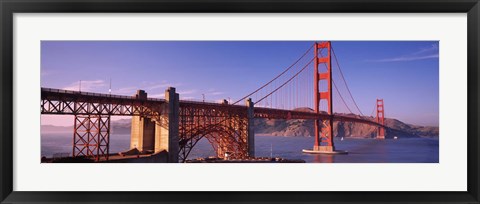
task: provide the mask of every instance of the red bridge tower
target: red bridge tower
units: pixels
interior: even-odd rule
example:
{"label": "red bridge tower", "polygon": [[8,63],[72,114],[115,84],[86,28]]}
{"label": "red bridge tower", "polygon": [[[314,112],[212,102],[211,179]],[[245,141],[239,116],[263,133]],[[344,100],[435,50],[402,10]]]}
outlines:
{"label": "red bridge tower", "polygon": [[[314,109],[315,113],[320,113],[320,102],[325,99],[327,103],[327,110],[325,110],[329,115],[333,115],[332,92],[332,83],[331,60],[331,44],[328,40],[327,42],[315,43],[314,56]],[[315,151],[323,151],[330,152],[334,151],[333,136],[333,117],[328,120],[319,120],[315,120],[314,124],[315,132],[315,143],[313,149]],[[325,81],[327,85],[327,90],[323,91],[319,91],[319,86],[321,81]],[[324,72],[319,72],[319,64],[326,64],[327,70]],[[326,55],[324,58],[321,53],[325,48],[327,51]],[[323,123],[320,125],[320,121]]]}
{"label": "red bridge tower", "polygon": [[376,116],[376,122],[383,126],[379,126],[377,132],[377,139],[385,139],[385,131],[384,124],[385,126],[384,115],[385,117],[384,110],[384,103],[383,99],[377,99],[376,104],[377,109]]}
{"label": "red bridge tower", "polygon": [[[344,151],[336,151],[334,145],[333,116],[332,87],[332,83],[331,42],[329,41],[323,42],[315,43],[314,52],[314,112],[317,113],[324,111],[329,115],[329,119],[324,120],[316,119],[314,122],[315,140],[313,150],[303,150],[303,152],[308,153],[320,154],[324,153],[329,154],[344,154],[348,152]],[[326,101],[326,110],[320,110],[320,105],[322,101]],[[322,64],[326,65],[326,70],[321,72],[319,67]],[[326,87],[326,90],[320,90],[320,86]]]}

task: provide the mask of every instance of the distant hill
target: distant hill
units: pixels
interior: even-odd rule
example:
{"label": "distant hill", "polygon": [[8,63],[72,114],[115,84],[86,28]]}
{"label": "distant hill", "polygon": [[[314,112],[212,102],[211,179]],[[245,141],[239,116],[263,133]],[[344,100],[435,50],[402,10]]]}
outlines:
{"label": "distant hill", "polygon": [[41,132],[44,133],[49,133],[54,132],[52,133],[63,132],[71,132],[73,135],[72,129],[73,131],[73,126],[68,127],[64,126],[60,126],[46,125],[41,125]]}
{"label": "distant hill", "polygon": [[[314,125],[313,120],[296,119],[292,120],[270,119],[255,119],[255,133],[260,135],[283,136],[314,136]],[[395,136],[399,137],[439,137],[439,127],[421,126],[413,125],[404,123],[396,119],[386,118],[384,123],[387,127],[387,138],[391,138]],[[365,138],[371,138],[376,136],[376,127],[366,124],[347,122],[340,122],[334,121],[334,132],[335,136],[340,137]],[[340,115],[365,119],[375,121],[375,118],[371,117],[367,117],[351,114],[338,114],[336,115]],[[306,108],[300,108],[296,110],[312,112],[313,110]]]}
{"label": "distant hill", "polygon": [[[255,134],[260,135],[283,136],[314,136],[313,120],[293,119],[295,120],[267,119],[255,119]],[[387,138],[391,138],[395,136],[400,137],[438,137],[439,133],[439,127],[422,126],[407,124],[395,119],[387,118],[385,120],[387,128]],[[334,132],[335,136],[340,137],[365,138],[371,138],[376,136],[377,129],[372,125],[348,122],[334,122]],[[129,134],[131,125],[129,119],[111,120],[112,134]],[[62,126],[42,125],[41,128],[42,133],[55,132],[66,132],[71,133],[73,129],[73,126],[66,127]],[[374,121],[376,119],[372,117],[364,117],[352,114],[337,114],[352,117],[362,118]],[[311,109],[305,108],[299,108],[300,111],[312,111]]]}
{"label": "distant hill", "polygon": [[[131,119],[121,119],[119,120],[111,120],[111,133],[113,134],[117,133],[118,134],[130,134],[131,129]],[[73,125],[71,126],[61,126],[45,125],[41,125],[41,132],[44,133],[61,133],[63,132],[68,133],[72,133],[73,135]]]}

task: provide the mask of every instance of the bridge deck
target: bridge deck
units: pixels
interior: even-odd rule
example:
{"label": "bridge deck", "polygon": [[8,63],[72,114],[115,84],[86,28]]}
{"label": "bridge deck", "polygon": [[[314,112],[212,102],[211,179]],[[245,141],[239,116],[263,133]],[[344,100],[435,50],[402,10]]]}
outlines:
{"label": "bridge deck", "polygon": [[[156,115],[155,111],[159,111],[159,105],[166,103],[166,99],[148,98],[145,100],[139,99],[134,96],[128,96],[74,91],[46,88],[41,88],[41,114],[71,115],[78,114],[106,115],[128,116],[141,115],[143,116]],[[382,126],[371,120],[355,116],[330,115],[323,113],[318,113],[302,111],[278,109],[261,107],[255,107],[254,112],[254,118],[284,119],[315,119],[324,120],[332,118],[336,121],[354,122],[368,124],[378,126]],[[196,101],[180,100],[180,108],[185,107],[193,108],[210,109],[216,110],[247,111],[247,107],[243,105],[235,105]]]}

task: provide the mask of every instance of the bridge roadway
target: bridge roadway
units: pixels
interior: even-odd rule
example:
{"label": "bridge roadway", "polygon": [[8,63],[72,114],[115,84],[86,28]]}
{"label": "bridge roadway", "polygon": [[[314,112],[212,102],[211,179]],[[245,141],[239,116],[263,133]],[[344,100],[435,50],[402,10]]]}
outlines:
{"label": "bridge roadway", "polygon": [[[96,93],[75,91],[47,88],[41,88],[41,114],[72,115],[101,115],[124,116],[144,116],[146,117],[159,115],[161,110],[159,105],[166,103],[166,99],[148,98],[145,101],[134,96],[128,96]],[[282,119],[315,119],[326,120],[332,117],[334,121],[339,121],[360,123],[378,126],[383,126],[373,121],[353,116],[333,115],[294,110],[289,110],[260,107],[254,107],[254,118]],[[244,105],[235,105],[197,101],[181,100],[179,102],[180,108],[184,107],[208,109],[223,111],[243,112],[247,112],[247,107]]]}

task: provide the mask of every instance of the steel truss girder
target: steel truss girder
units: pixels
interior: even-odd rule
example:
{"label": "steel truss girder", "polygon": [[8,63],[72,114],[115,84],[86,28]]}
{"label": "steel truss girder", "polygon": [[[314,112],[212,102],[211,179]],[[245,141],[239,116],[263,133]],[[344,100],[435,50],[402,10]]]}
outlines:
{"label": "steel truss girder", "polygon": [[161,116],[161,106],[166,102],[162,101],[158,101],[138,100],[118,98],[91,97],[87,97],[83,95],[75,95],[59,94],[57,93],[53,94],[49,93],[44,95],[42,91],[41,108],[41,114],[58,114],[81,115],[112,115],[135,116],[148,116],[153,118]]}
{"label": "steel truss girder", "polygon": [[98,115],[75,115],[74,122],[73,146],[72,155],[74,157],[92,157],[96,161],[103,159],[108,160],[109,156],[109,149],[110,127],[110,116]]}
{"label": "steel truss girder", "polygon": [[215,108],[198,106],[180,106],[179,133],[180,144],[179,159],[181,162],[185,161],[193,148],[201,138],[207,138],[216,152],[218,157],[223,158],[226,152],[230,152],[230,158],[248,158],[248,139],[247,126],[248,124],[246,108],[232,108],[228,106],[219,106]]}

